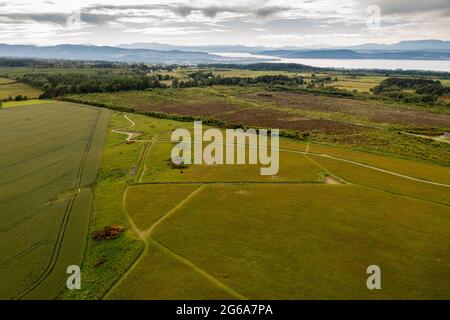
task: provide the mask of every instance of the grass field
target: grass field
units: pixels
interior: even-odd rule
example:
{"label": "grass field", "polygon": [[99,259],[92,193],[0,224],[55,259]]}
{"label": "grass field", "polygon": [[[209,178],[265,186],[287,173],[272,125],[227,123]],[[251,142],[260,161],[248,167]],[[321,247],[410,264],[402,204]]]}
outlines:
{"label": "grass field", "polygon": [[69,98],[81,103],[102,104],[111,108],[128,108],[138,113],[154,112],[176,117],[190,116],[216,119],[228,125],[239,125],[257,127],[275,127],[289,133],[295,133],[309,141],[336,144],[360,149],[366,151],[431,161],[446,165],[450,164],[450,144],[404,134],[404,131],[428,131],[441,135],[450,129],[449,110],[441,108],[431,109],[410,105],[394,105],[377,101],[351,99],[285,92],[269,92],[260,87],[232,87],[216,86],[218,87],[137,91],[114,93],[101,93],[69,96]]}
{"label": "grass field", "polygon": [[[141,91],[70,96],[82,102],[101,103],[113,108],[126,107],[141,113],[150,111],[177,116],[190,115],[259,127],[277,127],[311,134],[302,141],[280,138],[280,170],[276,176],[260,176],[260,165],[190,165],[178,169],[170,165],[171,133],[176,128],[192,128],[192,122],[158,119],[138,114],[129,114],[62,102],[35,100],[5,103],[0,113],[0,192],[0,250],[5,253],[0,259],[1,280],[0,298],[129,299],[450,299],[450,256],[447,249],[450,244],[450,157],[448,144],[406,134],[407,130],[446,130],[450,124],[447,112],[371,102],[283,92],[269,92],[257,87],[223,87]],[[71,264],[82,264],[82,290],[62,291],[66,267]],[[366,268],[374,263],[382,269],[382,291],[369,291],[366,286]],[[89,236],[114,226],[125,230],[116,238],[102,241]],[[373,83],[381,79],[358,79]],[[109,118],[106,141],[103,134]],[[356,79],[339,79],[347,83]]]}
{"label": "grass field", "polygon": [[14,83],[18,82],[16,81],[11,79],[5,78],[0,78],[0,85],[4,85]]}
{"label": "grass field", "polygon": [[[126,227],[126,233],[116,240],[99,242],[89,240],[82,274],[88,285],[78,292],[66,292],[63,298],[150,299],[350,299],[438,299],[450,297],[450,257],[448,253],[450,220],[449,168],[426,162],[372,154],[336,146],[282,139],[280,147],[280,175],[267,181],[257,175],[257,166],[215,166],[191,165],[182,169],[172,169],[168,163],[171,144],[166,142],[171,130],[191,124],[136,115],[113,112],[110,118],[109,130],[100,177],[94,195],[95,220],[91,220],[91,232],[112,224],[120,224]],[[380,265],[382,272],[382,291],[369,291],[366,287],[366,268],[373,264]],[[118,128],[123,132],[136,132],[131,142],[126,142],[127,135],[111,131]],[[333,177],[331,184],[326,177]]]}
{"label": "grass field", "polygon": [[40,90],[36,89],[24,84],[16,82],[10,79],[0,78],[0,100],[8,99],[10,97],[14,98],[19,95],[25,96],[30,99],[38,98],[42,93]]}
{"label": "grass field", "polygon": [[58,101],[50,100],[46,100],[30,99],[32,100],[17,101],[13,101],[3,102],[2,107],[3,108],[9,108],[21,106],[26,106],[43,105],[47,105],[52,103],[56,103]]}
{"label": "grass field", "polygon": [[2,254],[0,260],[0,299],[21,298],[55,298],[64,287],[67,266],[74,264],[79,266],[82,261],[84,252],[92,201],[91,185],[96,179],[108,116],[108,110],[60,102],[0,110],[0,143],[2,147],[0,154],[0,250]]}

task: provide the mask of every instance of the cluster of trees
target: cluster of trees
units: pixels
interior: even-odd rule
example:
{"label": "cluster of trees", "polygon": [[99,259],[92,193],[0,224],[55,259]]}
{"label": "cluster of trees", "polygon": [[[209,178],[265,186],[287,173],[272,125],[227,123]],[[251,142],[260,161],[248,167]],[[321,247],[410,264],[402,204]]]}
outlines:
{"label": "cluster of trees", "polygon": [[26,95],[22,95],[20,94],[14,97],[10,96],[8,96],[8,98],[2,100],[6,102],[11,101],[24,101],[28,100],[28,97]]}
{"label": "cluster of trees", "polygon": [[94,61],[90,62],[86,61],[68,60],[39,59],[21,58],[0,58],[0,67],[18,67],[41,68],[118,68],[123,67],[123,64],[113,62],[103,61]]}
{"label": "cluster of trees", "polygon": [[314,67],[306,65],[290,63],[257,63],[253,64],[208,64],[200,65],[200,67],[207,67],[219,69],[236,69],[241,70],[264,71],[277,71],[300,72],[338,72],[343,74],[356,76],[367,75],[382,75],[387,77],[400,76],[409,76],[413,77],[426,76],[445,79],[450,79],[450,73],[448,72],[431,71],[411,70],[404,70],[400,69],[396,70],[372,69],[360,69],[356,70],[333,68],[326,68]]}
{"label": "cluster of trees", "polygon": [[179,81],[175,78],[172,83],[172,87],[177,87],[181,88],[190,87],[197,87],[217,85],[238,85],[242,86],[258,84],[275,85],[292,85],[303,84],[304,82],[303,78],[299,77],[291,77],[283,75],[264,75],[253,78],[251,77],[224,77],[215,75],[211,72],[198,71],[193,73],[189,74],[190,80],[186,81]]}
{"label": "cluster of trees", "polygon": [[129,64],[125,63],[105,61],[94,61],[72,60],[43,59],[21,58],[12,58],[0,57],[0,67],[17,67],[40,68],[50,68],[73,69],[116,69],[139,70],[143,72],[156,72],[162,70],[171,71],[179,67],[179,65],[165,65],[155,64],[133,63]]}
{"label": "cluster of trees", "polygon": [[[416,78],[388,78],[383,81],[373,89],[374,94],[380,95],[410,103],[434,103],[438,101],[440,96],[450,92],[450,88],[444,87],[440,81],[430,79]],[[409,92],[404,90],[414,90],[414,92]]]}
{"label": "cluster of trees", "polygon": [[163,88],[167,86],[160,81],[167,78],[164,76],[158,75],[130,74],[118,74],[109,72],[92,74],[78,73],[50,74],[42,73],[34,73],[26,74],[17,80],[19,81],[41,89],[45,92],[39,98],[50,98],[66,94],[73,93],[114,92],[128,90],[142,90],[150,88]]}
{"label": "cluster of trees", "polygon": [[288,63],[256,63],[254,64],[209,64],[199,65],[199,67],[213,68],[220,69],[236,69],[240,70],[263,71],[288,71],[293,72],[310,71],[314,72],[324,70],[321,68],[313,67],[305,65],[300,64]]}

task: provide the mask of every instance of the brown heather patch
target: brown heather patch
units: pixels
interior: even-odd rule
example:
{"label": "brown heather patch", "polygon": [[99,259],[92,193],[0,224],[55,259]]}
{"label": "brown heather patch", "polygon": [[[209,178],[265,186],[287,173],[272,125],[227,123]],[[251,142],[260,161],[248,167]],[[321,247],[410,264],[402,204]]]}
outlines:
{"label": "brown heather patch", "polygon": [[450,127],[450,117],[446,115],[436,114],[424,111],[412,110],[384,105],[378,102],[344,98],[320,96],[309,94],[282,92],[275,92],[270,95],[252,94],[242,95],[241,98],[246,98],[273,103],[282,106],[309,111],[330,112],[336,112],[365,117],[374,122],[383,122],[392,124],[437,127],[445,128]]}
{"label": "brown heather patch", "polygon": [[269,128],[275,128],[302,131],[318,131],[326,133],[346,133],[364,130],[365,129],[359,126],[331,120],[301,118],[288,113],[277,110],[265,109],[242,109],[235,112],[217,116],[218,119],[231,124],[243,124],[250,126]]}
{"label": "brown heather patch", "polygon": [[159,112],[173,114],[185,115],[200,116],[211,116],[224,113],[238,109],[238,107],[228,103],[220,101],[214,101],[216,102],[201,103],[183,104],[171,105],[162,107],[156,110]]}

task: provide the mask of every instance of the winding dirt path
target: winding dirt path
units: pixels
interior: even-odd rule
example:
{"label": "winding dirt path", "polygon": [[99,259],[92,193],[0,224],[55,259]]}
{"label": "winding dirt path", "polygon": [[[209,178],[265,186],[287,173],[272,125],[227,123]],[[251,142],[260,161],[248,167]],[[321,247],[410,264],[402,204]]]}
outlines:
{"label": "winding dirt path", "polygon": [[[170,256],[188,266],[193,270],[205,278],[231,295],[239,299],[247,299],[247,298],[226,285],[187,259],[179,255],[152,238],[152,234],[159,225],[172,216],[182,207],[205,188],[208,183],[198,183],[201,185],[177,205],[166,213],[159,219],[147,230],[139,230],[128,213],[125,206],[126,201],[128,186],[123,194],[122,204],[123,210],[134,231],[144,243],[144,248],[140,256],[134,262],[131,266],[115,283],[104,295],[103,299],[108,299],[111,295],[119,286],[135,269],[149,251],[150,243],[156,246],[165,252]],[[450,188],[449,184],[440,183],[421,179],[358,162],[325,154],[321,154],[309,152],[309,143],[304,151],[280,148],[272,148],[272,150],[299,154],[303,155],[318,165],[314,160],[309,158],[309,156],[322,157],[344,162],[388,174],[418,182],[439,186]],[[123,116],[130,122],[130,126],[123,128],[113,129],[112,132],[128,135],[126,141],[143,142],[155,142],[155,139],[149,140],[136,140],[134,139],[142,134],[123,130],[130,129],[136,126],[136,123],[130,119],[127,115]],[[150,152],[151,144],[144,156],[145,159]],[[169,140],[157,140],[160,142],[173,143]],[[222,143],[224,145],[243,146],[238,144],[232,144]],[[331,175],[333,181],[329,181],[334,183],[335,176]],[[259,149],[256,145],[249,147]],[[164,182],[159,182],[159,183],[164,184]]]}
{"label": "winding dirt path", "polygon": [[[101,299],[109,299],[113,293],[120,285],[134,270],[148,253],[149,251],[150,242],[162,250],[168,255],[186,265],[206,279],[232,296],[241,300],[247,300],[249,299],[223,283],[189,260],[179,255],[163,245],[151,237],[156,228],[167,219],[173,215],[182,207],[205,188],[207,185],[201,185],[177,205],[166,213],[159,219],[147,230],[140,230],[136,225],[126,209],[126,200],[128,191],[130,187],[127,187],[124,192],[122,198],[122,209],[133,230],[144,243],[144,248],[140,255],[126,271],[112,286]],[[129,129],[134,127],[137,124],[126,115],[123,116],[132,124],[128,127],[117,129],[113,129],[112,132],[127,135],[126,141],[145,142],[152,142],[144,154],[144,159],[147,158],[152,146],[155,141],[155,137],[151,140],[132,140],[141,134],[134,132],[125,131],[122,129]]]}
{"label": "winding dirt path", "polygon": [[130,129],[136,126],[136,123],[129,118],[125,113],[124,118],[127,120],[132,124],[130,126],[121,128],[114,129],[110,130],[115,133],[128,135],[127,136],[126,142],[148,142],[151,140],[144,140],[138,139],[140,140],[133,139],[135,138],[142,135],[141,133],[129,131],[125,131],[122,129]]}
{"label": "winding dirt path", "polygon": [[[337,157],[324,154],[315,153],[307,151],[303,151],[281,148],[271,148],[271,150],[276,150],[286,152],[299,154],[311,156],[323,157],[335,160],[349,163],[355,165],[360,166],[377,171],[392,175],[411,180],[428,184],[450,188],[450,185],[448,184],[436,182],[413,177],[384,169],[369,165],[355,161]],[[239,146],[246,146],[244,145],[236,144],[232,144],[222,143],[222,145]],[[160,140],[157,142],[162,142],[173,143],[169,140]],[[259,147],[255,146],[248,146],[251,148],[259,149]],[[195,141],[185,141],[187,142],[196,143]]]}

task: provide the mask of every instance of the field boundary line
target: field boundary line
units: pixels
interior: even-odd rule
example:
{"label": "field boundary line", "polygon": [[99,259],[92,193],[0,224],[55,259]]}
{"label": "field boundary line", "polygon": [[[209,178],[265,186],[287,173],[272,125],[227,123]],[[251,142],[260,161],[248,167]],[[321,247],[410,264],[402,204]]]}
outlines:
{"label": "field boundary line", "polygon": [[231,295],[241,300],[249,300],[249,299],[233,289],[220,281],[216,278],[211,275],[201,268],[199,267],[189,260],[174,252],[162,244],[154,238],[150,237],[149,240],[159,248],[175,259],[185,264],[211,282]]}
{"label": "field boundary line", "polygon": [[133,230],[137,235],[144,243],[144,248],[140,255],[112,286],[108,290],[101,299],[108,299],[115,290],[133,271],[149,251],[148,237],[159,224],[171,215],[198,192],[205,187],[201,186],[193,192],[186,198],[182,201],[175,207],[168,212],[162,217],[153,224],[150,228],[145,231],[141,231],[136,225],[126,209],[126,198],[130,187],[127,187],[123,194],[122,201],[122,209],[131,225]]}
{"label": "field boundary line", "polygon": [[443,203],[439,202],[435,202],[430,200],[423,199],[395,192],[382,189],[362,184],[356,183],[351,183],[352,185],[371,190],[381,192],[383,192],[394,196],[406,198],[406,199],[419,201],[424,202],[428,204],[432,204],[434,205],[446,207],[450,207],[450,204]]}
{"label": "field boundary line", "polygon": [[151,140],[151,141],[146,147],[144,150],[144,154],[142,160],[142,170],[140,173],[138,181],[140,184],[144,176],[147,171],[147,163],[148,157],[153,146],[157,140],[157,136],[155,133],[155,135]]}
{"label": "field boundary line", "polygon": [[170,217],[188,202],[205,188],[205,185],[201,186],[191,193],[177,205],[170,210],[159,219],[148,229],[141,232],[141,237],[145,238],[149,237],[153,233],[157,226]]}
{"label": "field boundary line", "polygon": [[[441,183],[422,179],[413,177],[395,172],[383,169],[373,166],[358,162],[342,158],[331,156],[326,154],[322,154],[303,151],[281,148],[270,148],[268,149],[294,153],[322,157],[329,158],[334,160],[341,161],[349,163],[367,168],[396,176],[407,179],[428,184],[440,186],[450,188],[450,184]],[[244,145],[236,144],[232,144],[222,143],[222,145],[242,146],[246,146]],[[260,149],[260,147],[250,145],[249,148]],[[173,143],[169,140],[161,140],[158,142],[168,142]],[[196,143],[193,141],[184,141],[187,142]]]}
{"label": "field boundary line", "polygon": [[249,299],[226,285],[189,260],[183,257],[172,251],[168,248],[164,246],[154,238],[153,239],[152,235],[155,229],[164,221],[172,216],[183,206],[204,189],[207,186],[202,185],[189,195],[176,206],[168,212],[157,221],[148,229],[141,235],[146,239],[146,242],[151,241],[161,249],[174,258],[180,261],[185,264],[198,273],[217,286],[233,296],[241,300],[247,300]]}
{"label": "field boundary line", "polygon": [[[345,180],[339,177],[327,168],[316,161],[310,158],[307,154],[303,154],[304,157],[309,161],[315,165],[319,168],[325,171],[325,173],[332,177],[336,179],[342,184],[349,184]],[[326,183],[326,177],[324,177],[324,179],[323,183]],[[321,181],[321,176],[319,173],[319,181]],[[309,143],[308,145],[308,150],[309,148]]]}
{"label": "field boundary line", "polygon": [[13,82],[0,83],[0,86],[9,85],[13,84],[20,83],[19,81],[11,80]]}
{"label": "field boundary line", "polygon": [[324,154],[308,153],[308,155],[323,157],[345,162],[352,164],[357,165],[377,171],[389,174],[403,178],[419,182],[435,185],[450,188],[450,185],[448,184],[425,180],[418,178],[416,178],[398,173],[373,166],[353,161]]}
{"label": "field boundary line", "polygon": [[266,185],[294,185],[299,184],[297,185],[314,184],[323,184],[323,181],[313,181],[168,181],[146,182],[136,183],[135,186],[146,185],[249,185],[253,184]]}
{"label": "field boundary line", "polygon": [[76,190],[72,198],[70,199],[65,211],[60,227],[53,252],[50,261],[46,267],[43,272],[33,284],[16,297],[19,299],[21,299],[36,289],[39,285],[45,281],[52,272],[58,260],[62,246],[70,216],[71,216],[73,206],[81,190],[81,181],[87,156],[90,150],[92,143],[93,138],[97,128],[102,112],[101,110],[97,111],[97,112],[95,121],[91,129],[90,135],[83,153],[83,156],[78,167],[78,170],[75,185]]}
{"label": "field boundary line", "polygon": [[107,300],[115,290],[123,281],[131,273],[144,257],[148,252],[148,244],[145,239],[141,237],[141,232],[136,225],[130,216],[126,208],[126,199],[130,186],[127,186],[124,191],[122,197],[122,210],[136,235],[143,243],[144,247],[140,254],[133,262],[130,266],[112,285],[105,293],[101,298],[101,300]]}

